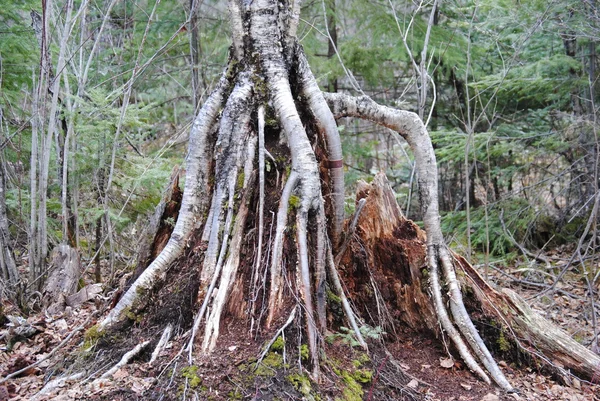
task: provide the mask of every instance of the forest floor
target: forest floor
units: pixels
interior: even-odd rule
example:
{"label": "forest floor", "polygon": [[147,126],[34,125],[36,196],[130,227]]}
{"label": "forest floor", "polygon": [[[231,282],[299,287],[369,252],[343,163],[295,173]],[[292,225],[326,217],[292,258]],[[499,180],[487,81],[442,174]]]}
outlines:
{"label": "forest floor", "polygon": [[[481,382],[457,361],[452,361],[437,340],[399,329],[392,341],[386,341],[385,347],[378,341],[371,341],[369,357],[346,341],[343,335],[331,333],[325,347],[328,362],[323,369],[321,383],[316,386],[303,378],[307,376],[289,354],[269,352],[257,370],[252,368],[260,350],[269,339],[268,335],[249,342],[240,342],[239,338],[247,338],[247,327],[224,322],[218,348],[210,357],[197,357],[193,367],[189,368],[185,357],[177,357],[189,333],[176,333],[154,365],[147,364],[152,350],[143,351],[130,363],[120,368],[108,379],[100,375],[119,360],[107,350],[105,357],[99,352],[86,356],[89,339],[83,335],[109,307],[110,299],[99,298],[54,316],[44,311],[28,316],[25,321],[11,326],[3,322],[0,343],[0,373],[2,377],[34,364],[18,376],[0,383],[0,400],[134,400],[235,399],[244,400],[301,399],[380,400],[389,399],[458,401],[535,400],[600,401],[600,376],[590,384],[571,377],[553,377],[513,360],[499,362],[507,377],[518,393],[504,394],[498,389]],[[567,274],[552,293],[540,294],[556,275],[557,271],[546,271],[543,275],[539,266],[521,265],[511,268],[497,264],[488,271],[490,281],[497,285],[512,288],[528,300],[535,310],[561,327],[587,347],[594,335],[585,285],[579,276]],[[35,333],[27,338],[15,338],[14,333],[18,325],[35,329]],[[17,309],[5,302],[3,306],[5,315],[17,314]],[[88,369],[86,375],[77,374],[81,361],[94,369]],[[341,381],[331,380],[336,375],[342,377]],[[561,264],[557,262],[553,268],[560,270]]]}

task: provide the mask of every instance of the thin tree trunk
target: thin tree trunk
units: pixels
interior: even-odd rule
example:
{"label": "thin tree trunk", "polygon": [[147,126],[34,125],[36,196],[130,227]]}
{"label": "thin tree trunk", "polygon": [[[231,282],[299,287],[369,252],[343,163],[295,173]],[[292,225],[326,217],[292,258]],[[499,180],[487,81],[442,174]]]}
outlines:
{"label": "thin tree trunk", "polygon": [[[327,58],[331,61],[335,55],[336,57],[336,52],[338,40],[337,37],[336,4],[336,0],[327,0],[327,5],[328,13],[326,17],[327,19],[327,27],[329,36]],[[337,78],[330,78],[328,81],[328,92],[338,92],[338,82]]]}
{"label": "thin tree trunk", "polygon": [[198,110],[201,97],[200,93],[199,72],[199,53],[198,30],[198,24],[197,11],[199,7],[198,3],[202,0],[190,0],[190,15],[189,19],[190,23],[190,48],[192,80],[192,95],[194,115]]}
{"label": "thin tree trunk", "polygon": [[[0,156],[0,275],[1,279],[0,286],[0,293],[5,294],[11,294],[20,278],[16,265],[10,241],[9,223],[7,214],[5,198],[6,186],[6,175],[4,162],[4,158]],[[2,132],[1,121],[0,117],[0,133]],[[5,135],[0,135],[1,139]],[[0,116],[1,117],[1,109]]]}

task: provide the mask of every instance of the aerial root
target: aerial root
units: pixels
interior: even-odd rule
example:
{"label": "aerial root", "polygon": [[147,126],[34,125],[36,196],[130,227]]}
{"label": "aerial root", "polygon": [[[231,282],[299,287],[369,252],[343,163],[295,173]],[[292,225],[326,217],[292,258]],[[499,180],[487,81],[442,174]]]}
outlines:
{"label": "aerial root", "polygon": [[334,260],[331,243],[327,245],[327,265],[329,272],[329,277],[337,294],[340,298],[347,318],[361,346],[366,350],[368,349],[367,345],[361,333],[353,312],[341,283],[336,267],[336,264]]}
{"label": "aerial root", "polygon": [[325,255],[327,243],[327,237],[326,226],[327,222],[325,214],[323,202],[320,202],[316,218],[316,256],[314,266],[315,264],[315,285],[317,308],[318,326],[320,331],[324,333],[326,329],[326,266],[326,256]]}
{"label": "aerial root", "polygon": [[[252,295],[252,299],[255,301],[258,293],[258,279],[260,276],[260,267],[262,263],[263,255],[262,253],[263,249],[264,221],[265,178],[265,145],[264,140],[265,118],[265,113],[264,106],[260,105],[257,112],[258,122],[258,186],[259,190],[258,211],[258,229],[256,253],[252,271],[251,288],[250,294]],[[255,310],[255,302],[251,306],[251,314],[254,318]]]}
{"label": "aerial root", "polygon": [[[215,172],[217,179],[216,187],[213,193],[212,205],[205,229],[208,239],[208,243],[201,273],[200,282],[199,299],[203,297],[201,307],[194,320],[190,339],[186,348],[189,364],[193,359],[193,345],[202,320],[207,309],[213,298],[213,292],[220,277],[227,253],[230,248],[229,240],[232,229],[235,204],[235,196],[239,170],[241,169],[247,156],[243,152],[250,140],[245,133],[249,132],[252,87],[248,73],[241,73],[236,86],[229,97],[222,115],[216,144],[217,152],[215,157],[217,162]],[[213,334],[218,335],[218,327],[213,326],[221,318],[214,316],[207,320],[207,326],[211,321],[208,337],[205,336],[204,349],[206,350],[210,342],[216,341],[216,337],[211,339]],[[227,208],[225,220],[222,224],[224,200],[227,196]],[[218,163],[225,154],[227,158],[227,162]],[[237,266],[233,260],[227,260],[233,264]],[[223,304],[228,293],[223,296]],[[223,306],[220,305],[219,316]],[[242,220],[238,217],[238,223]],[[230,288],[226,284],[225,289]]]}
{"label": "aerial root", "polygon": [[[250,110],[252,99],[252,85],[249,72],[240,73],[235,87],[227,100],[221,119],[215,149],[215,158],[216,166],[215,171],[216,183],[211,208],[209,212],[202,239],[209,240],[200,277],[200,289],[204,288],[213,276],[224,248],[219,246],[219,238],[221,234],[220,222],[223,217],[222,212],[224,200],[228,196],[228,209],[232,210],[237,180],[237,175],[244,162],[244,151],[248,141],[247,134],[251,119]],[[221,241],[226,244],[228,236],[222,235]],[[199,297],[204,295],[200,290]]]}
{"label": "aerial root", "polygon": [[317,127],[324,137],[327,149],[328,158],[327,162],[331,181],[331,204],[333,212],[331,233],[332,233],[331,241],[334,247],[338,246],[345,217],[344,206],[345,194],[342,145],[336,121],[310,68],[307,59],[300,45],[296,50],[297,59],[298,57],[301,93],[306,99],[308,105],[314,117]]}
{"label": "aerial root", "polygon": [[[494,361],[474,326],[463,304],[460,289],[457,283],[454,268],[449,258],[441,230],[438,203],[437,163],[431,140],[423,122],[415,113],[398,110],[379,105],[366,96],[354,97],[342,94],[323,94],[337,118],[350,116],[368,120],[396,131],[407,141],[414,155],[418,177],[420,206],[423,212],[423,221],[427,235],[427,257],[430,276],[430,285],[435,311],[442,329],[448,334],[467,366],[488,384],[490,379],[473,357],[474,352],[486,368],[494,381],[503,389],[508,390],[512,388]],[[450,307],[455,323],[450,320],[442,292],[440,281],[440,263],[449,289]]]}
{"label": "aerial root", "polygon": [[267,329],[271,324],[276,310],[276,306],[280,303],[281,299],[282,284],[282,265],[284,231],[287,225],[288,215],[288,205],[292,193],[299,181],[299,175],[293,170],[292,170],[284,187],[281,198],[279,203],[275,233],[275,237],[273,243],[273,251],[271,261],[271,266],[270,270],[271,282],[268,306],[268,313],[266,321]]}
{"label": "aerial root", "polygon": [[442,329],[446,332],[456,347],[461,357],[469,369],[479,376],[485,382],[490,384],[491,382],[488,376],[478,364],[457,330],[451,321],[443,299],[441,287],[439,279],[438,254],[438,247],[428,247],[427,257],[429,261],[428,265],[430,269],[430,287],[433,298],[435,311]]}
{"label": "aerial root", "polygon": [[497,365],[472,322],[464,305],[462,297],[456,276],[455,270],[446,247],[439,248],[439,255],[442,266],[450,294],[450,309],[455,322],[461,332],[481,362],[485,367],[495,382],[503,389],[509,391],[514,390]]}
{"label": "aerial root", "polygon": [[212,300],[212,307],[210,315],[206,320],[203,345],[202,345],[203,352],[210,352],[214,349],[219,333],[219,327],[221,315],[227,301],[237,274],[240,260],[240,251],[242,243],[244,230],[248,213],[248,199],[252,197],[254,179],[250,179],[250,184],[242,197],[241,204],[238,211],[234,228],[232,234],[232,239],[229,248],[229,255],[220,275],[219,286]]}
{"label": "aerial root", "polygon": [[317,343],[318,337],[316,324],[314,316],[314,309],[312,301],[312,296],[309,263],[307,237],[307,229],[308,211],[302,209],[297,212],[296,219],[297,230],[296,231],[298,254],[300,273],[300,286],[305,308],[307,333],[309,349],[312,359],[313,369],[312,373],[313,379],[318,381],[319,373],[319,359]]}
{"label": "aerial root", "polygon": [[176,258],[180,256],[195,226],[197,217],[202,215],[206,209],[207,187],[209,173],[208,150],[210,142],[209,134],[218,119],[218,115],[226,94],[231,86],[230,78],[225,73],[216,88],[211,94],[198,114],[192,126],[189,143],[189,149],[186,159],[186,176],[185,187],[179,216],[170,239],[164,249],[136,280],[106,317],[100,322],[99,328],[104,329],[124,319],[125,317],[124,311],[141,301],[139,295],[149,289],[153,288],[157,280]]}
{"label": "aerial root", "polygon": [[170,322],[164,330],[163,333],[152,354],[151,357],[150,361],[147,363],[150,365],[157,359],[159,355],[167,344],[169,340],[171,337],[173,326]]}

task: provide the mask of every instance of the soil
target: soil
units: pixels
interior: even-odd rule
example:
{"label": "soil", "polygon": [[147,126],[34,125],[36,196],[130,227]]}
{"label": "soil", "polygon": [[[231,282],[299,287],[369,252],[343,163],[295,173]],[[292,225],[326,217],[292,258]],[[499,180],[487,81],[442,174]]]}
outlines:
{"label": "soil", "polygon": [[[111,305],[111,295],[90,301],[75,309],[67,308],[65,312],[51,317],[46,312],[32,313],[26,320],[9,326],[6,320],[2,323],[0,374],[4,376],[36,363],[19,376],[0,383],[0,400],[329,400],[411,400],[444,401],[545,400],[600,401],[600,376],[586,383],[571,377],[550,377],[547,372],[528,367],[518,357],[492,349],[508,379],[519,392],[508,394],[479,380],[445,349],[447,342],[410,321],[393,329],[363,326],[370,350],[363,350],[345,328],[343,315],[332,298],[328,320],[330,331],[322,338],[321,373],[318,381],[309,380],[307,349],[301,345],[304,324],[299,316],[287,327],[280,338],[274,338],[277,331],[287,320],[287,315],[279,316],[269,330],[256,331],[250,336],[250,324],[232,312],[222,322],[217,348],[211,355],[201,355],[196,345],[193,363],[189,364],[183,348],[187,345],[197,297],[197,266],[202,262],[202,244],[194,244],[169,271],[169,280],[148,297],[155,299],[144,315],[134,315],[127,328],[102,336],[94,336],[93,326]],[[512,288],[530,299],[531,306],[588,346],[594,335],[585,298],[585,288],[575,274],[565,276],[555,292],[539,295],[549,283],[542,280],[542,287],[523,287],[523,283],[531,281],[531,269],[520,269],[517,264],[489,270],[490,282]],[[373,273],[378,282],[392,281],[411,282],[417,278],[421,262],[406,259],[414,274],[407,276],[375,269]],[[146,348],[107,379],[101,375],[117,363],[123,354],[145,340],[151,341]],[[174,335],[153,365],[148,361],[166,323],[174,324]],[[360,282],[351,278],[357,273],[341,269],[350,293],[355,299],[365,294]],[[17,315],[19,310],[5,301],[2,306],[4,315]],[[249,281],[248,267],[242,265],[239,270],[245,284]],[[365,302],[367,313],[375,314],[378,306]],[[18,328],[29,328],[27,337],[15,335]],[[361,257],[383,257],[382,252],[361,256],[358,248],[353,251]],[[381,242],[388,250],[397,246],[395,242]],[[419,231],[402,230],[413,239]],[[273,340],[273,344],[266,353],[261,352]],[[408,241],[408,237],[397,236],[397,241]],[[94,282],[91,276],[85,278],[88,283]],[[392,294],[395,290],[391,287],[386,291]],[[238,304],[246,304],[243,296]],[[235,305],[238,311],[245,308]]]}
{"label": "soil", "polygon": [[[169,344],[155,364],[149,365],[150,350],[143,353],[115,373],[111,379],[100,379],[97,370],[105,370],[119,359],[115,356],[105,357],[98,353],[94,362],[82,358],[86,363],[98,367],[88,372],[85,378],[67,382],[44,395],[35,396],[50,381],[60,376],[75,373],[79,365],[73,363],[73,355],[81,359],[85,342],[83,330],[76,334],[52,357],[18,377],[0,385],[0,399],[19,400],[173,400],[191,399],[212,400],[287,400],[316,399],[313,394],[319,394],[322,400],[351,399],[344,391],[349,386],[340,376],[340,372],[369,371],[371,376],[370,380],[360,384],[360,399],[369,400],[575,400],[600,400],[600,389],[591,383],[583,383],[575,380],[567,386],[537,371],[509,362],[500,361],[501,366],[519,393],[505,394],[493,386],[486,385],[465,369],[460,361],[449,361],[447,353],[435,338],[406,329],[379,337],[386,339],[385,349],[381,340],[370,339],[368,359],[360,347],[349,345],[343,330],[327,335],[321,381],[318,385],[311,383],[311,391],[306,397],[289,378],[295,375],[307,377],[307,372],[298,367],[297,330],[293,328],[286,330],[286,360],[280,367],[269,361],[265,369],[252,370],[260,351],[272,337],[268,335],[240,342],[239,338],[247,338],[248,328],[235,320],[224,321],[217,350],[211,356],[195,356],[194,365],[198,368],[193,372],[184,369],[188,366],[185,356],[176,356],[187,341],[187,333],[179,332]],[[45,317],[41,314],[29,316],[28,322],[39,331],[27,340],[17,341],[12,350],[0,355],[0,371],[3,376],[23,366],[42,359],[74,328],[105,307],[103,303],[88,303],[79,310],[52,317]],[[161,335],[152,330],[136,327],[136,341]],[[556,303],[551,310],[563,307],[560,317],[575,315],[577,310],[569,309],[570,304]],[[136,343],[131,340],[120,342],[121,354]],[[268,354],[277,355],[271,360],[283,360],[282,350]],[[5,305],[5,311],[10,314],[10,305]],[[191,386],[196,377],[200,380]],[[362,361],[357,369],[357,361]]]}

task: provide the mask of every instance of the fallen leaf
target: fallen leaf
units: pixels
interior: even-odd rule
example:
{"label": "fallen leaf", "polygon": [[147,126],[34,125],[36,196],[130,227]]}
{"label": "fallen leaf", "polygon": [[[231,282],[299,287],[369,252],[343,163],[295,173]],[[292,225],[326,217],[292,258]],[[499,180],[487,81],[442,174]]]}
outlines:
{"label": "fallen leaf", "polygon": [[490,393],[486,394],[481,400],[482,401],[500,401],[500,399],[497,395]]}
{"label": "fallen leaf", "polygon": [[472,386],[468,384],[464,383],[460,383],[460,384],[464,389],[468,391],[472,389]]}
{"label": "fallen leaf", "polygon": [[121,379],[129,376],[129,374],[126,370],[122,369],[119,369],[111,376],[115,379]]}
{"label": "fallen leaf", "polygon": [[416,389],[418,386],[418,381],[416,379],[412,379],[407,385],[408,387],[412,389]]}
{"label": "fallen leaf", "polygon": [[572,381],[574,389],[581,390],[581,383],[577,378],[573,378]]}
{"label": "fallen leaf", "polygon": [[452,368],[454,365],[454,360],[451,358],[440,358],[440,363],[441,367],[448,369]]}

